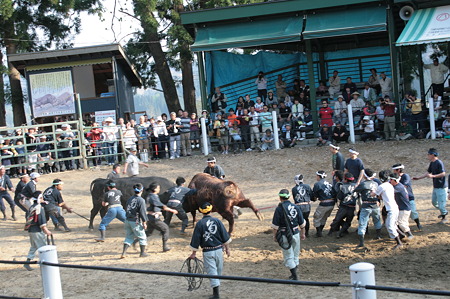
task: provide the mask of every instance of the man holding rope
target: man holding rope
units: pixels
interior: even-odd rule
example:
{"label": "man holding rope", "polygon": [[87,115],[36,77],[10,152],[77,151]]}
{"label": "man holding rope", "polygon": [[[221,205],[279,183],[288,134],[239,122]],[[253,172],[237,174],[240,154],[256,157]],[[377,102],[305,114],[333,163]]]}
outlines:
{"label": "man holding rope", "polygon": [[71,231],[66,224],[65,219],[62,215],[60,208],[65,209],[67,212],[72,213],[72,208],[69,207],[64,201],[61,194],[61,190],[63,189],[63,184],[62,180],[58,179],[54,179],[51,187],[46,189],[43,194],[44,200],[43,205],[46,213],[47,221],[49,217],[55,217],[58,221],[58,225],[54,225],[57,227],[61,224],[64,228],[65,233]]}
{"label": "man holding rope", "polygon": [[442,220],[438,223],[443,224],[447,223],[446,215],[449,213],[446,209],[447,195],[447,186],[445,178],[445,170],[443,162],[438,158],[439,154],[435,148],[430,148],[427,156],[430,162],[427,173],[422,176],[418,177],[414,177],[413,180],[419,180],[425,178],[433,178],[433,184],[432,203],[435,208],[440,210],[441,215],[437,216]]}
{"label": "man holding rope", "polygon": [[[290,195],[288,189],[283,189],[278,193],[280,202],[274,213],[272,224],[274,235],[274,241],[277,241],[282,248],[284,263],[286,267],[290,269],[291,275],[288,279],[293,280],[298,280],[297,272],[297,268],[299,264],[300,244],[300,240],[306,240],[305,230],[306,222],[303,217],[300,207],[294,204],[289,201]],[[282,240],[278,240],[277,236],[280,231]],[[301,234],[299,234],[299,226],[301,230]]]}
{"label": "man holding rope", "polygon": [[[189,257],[191,259],[196,259],[196,253],[200,246],[203,250],[203,257],[205,270],[208,275],[222,275],[223,263],[223,252],[224,250],[228,257],[230,256],[230,250],[228,244],[232,241],[222,222],[218,219],[210,216],[211,211],[213,207],[210,202],[205,202],[198,210],[205,216],[196,224],[191,241],[190,246],[193,251]],[[219,293],[220,280],[210,278],[210,284],[213,289],[213,294],[209,299],[215,299],[220,298]]]}

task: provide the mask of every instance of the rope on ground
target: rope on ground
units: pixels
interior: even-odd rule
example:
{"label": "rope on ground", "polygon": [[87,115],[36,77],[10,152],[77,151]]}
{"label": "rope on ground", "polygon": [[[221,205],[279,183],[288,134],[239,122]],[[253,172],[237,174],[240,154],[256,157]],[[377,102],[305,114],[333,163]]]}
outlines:
{"label": "rope on ground", "polygon": [[417,289],[402,288],[396,287],[391,287],[372,285],[364,285],[366,286],[361,286],[365,288],[365,289],[374,290],[384,291],[397,292],[407,293],[418,294],[436,295],[443,296],[450,296],[450,291],[435,290]]}
{"label": "rope on ground", "polygon": [[16,299],[40,299],[40,297],[31,297],[33,298],[27,297],[22,297],[10,296],[0,295],[0,298]]}
{"label": "rope on ground", "polygon": [[0,260],[0,264],[36,264],[39,262],[37,261],[14,261]]}

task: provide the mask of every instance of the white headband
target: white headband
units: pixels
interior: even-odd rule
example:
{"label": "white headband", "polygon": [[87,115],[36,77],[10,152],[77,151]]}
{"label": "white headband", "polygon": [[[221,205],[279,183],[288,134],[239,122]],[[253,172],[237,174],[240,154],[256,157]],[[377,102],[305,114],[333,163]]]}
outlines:
{"label": "white headband", "polygon": [[349,149],[349,153],[350,153],[354,154],[359,155],[359,152],[356,151],[352,149]]}
{"label": "white headband", "polygon": [[394,180],[398,183],[400,180],[400,176],[399,178],[391,177],[389,175],[388,180]]}
{"label": "white headband", "polygon": [[372,173],[374,174],[370,177],[364,172],[364,176],[368,179],[372,179],[376,177],[377,174],[376,173]]}
{"label": "white headband", "polygon": [[404,169],[405,167],[405,166],[401,164],[399,165],[391,168],[394,170],[400,169]]}
{"label": "white headband", "polygon": [[317,175],[321,177],[322,178],[323,178],[327,177],[326,173],[319,173],[317,170],[316,175]]}
{"label": "white headband", "polygon": [[330,147],[334,149],[339,151],[340,147],[337,146],[332,144],[329,144]]}

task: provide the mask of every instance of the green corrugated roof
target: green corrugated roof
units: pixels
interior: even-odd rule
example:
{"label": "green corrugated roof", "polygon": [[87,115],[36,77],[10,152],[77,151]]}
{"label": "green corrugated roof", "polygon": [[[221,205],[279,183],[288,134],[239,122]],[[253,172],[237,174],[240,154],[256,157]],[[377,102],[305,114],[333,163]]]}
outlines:
{"label": "green corrugated roof", "polygon": [[231,6],[222,8],[208,9],[189,12],[183,12],[181,15],[182,24],[184,25],[202,23],[228,20],[235,19],[278,14],[309,10],[319,9],[332,7],[370,3],[383,3],[379,0],[289,0],[287,1],[273,1],[237,6]]}

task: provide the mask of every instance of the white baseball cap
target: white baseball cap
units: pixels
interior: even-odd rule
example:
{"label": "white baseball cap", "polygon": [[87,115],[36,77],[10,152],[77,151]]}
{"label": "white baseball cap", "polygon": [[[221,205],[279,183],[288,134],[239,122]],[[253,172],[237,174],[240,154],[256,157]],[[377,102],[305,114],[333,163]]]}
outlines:
{"label": "white baseball cap", "polygon": [[41,177],[40,176],[40,174],[36,172],[34,172],[30,174],[30,178],[33,179]]}

